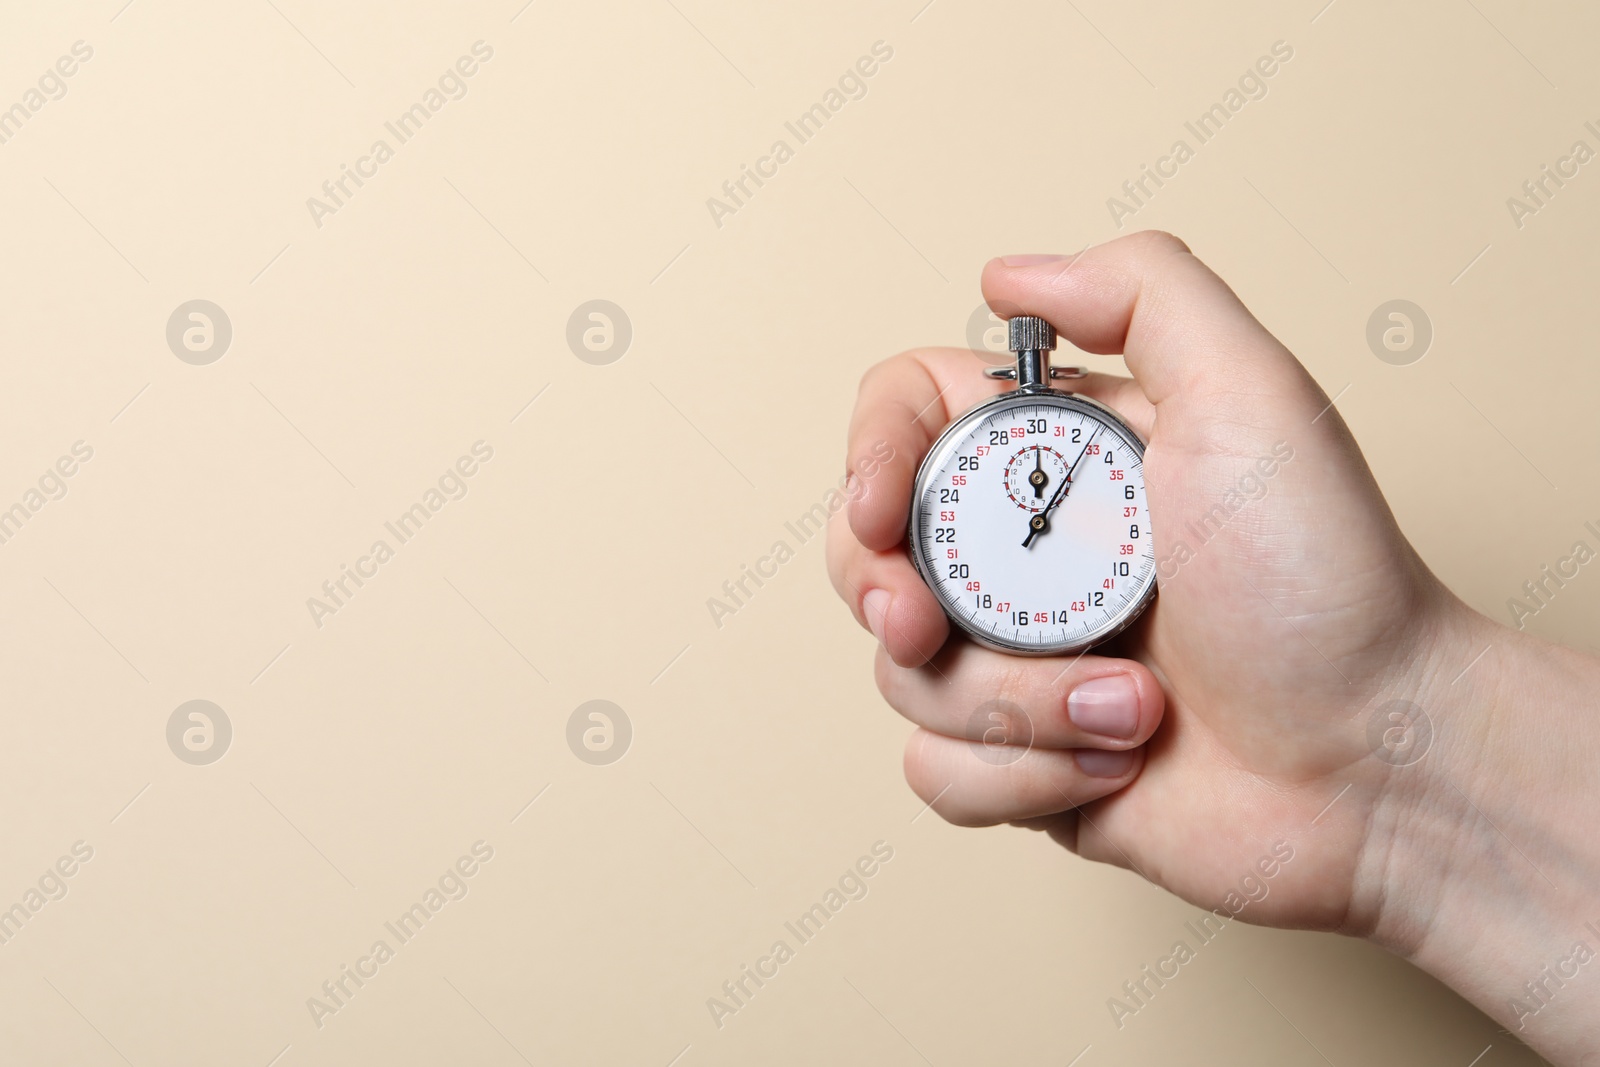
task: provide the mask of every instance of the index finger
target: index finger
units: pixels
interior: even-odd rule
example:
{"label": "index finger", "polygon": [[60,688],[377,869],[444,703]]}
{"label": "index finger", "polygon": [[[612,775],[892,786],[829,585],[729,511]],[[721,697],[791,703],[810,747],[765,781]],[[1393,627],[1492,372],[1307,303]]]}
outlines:
{"label": "index finger", "polygon": [[859,482],[849,508],[850,527],[860,544],[875,551],[888,551],[904,537],[913,483],[919,462],[953,415],[1002,390],[1006,384],[982,376],[983,361],[969,349],[929,348],[908,351],[875,365],[863,376],[849,431],[846,465]]}
{"label": "index finger", "polygon": [[[986,378],[981,371],[990,364],[970,349],[926,348],[908,351],[874,366],[863,377],[849,431],[846,467],[857,481],[848,511],[850,529],[862,546],[877,552],[892,550],[905,535],[913,486],[918,466],[945,426],[978,402],[1011,388],[1007,381]],[[1135,382],[1129,378],[1096,372],[1075,382],[1071,390],[1109,404],[1121,412],[1142,436],[1149,437],[1154,412]]]}

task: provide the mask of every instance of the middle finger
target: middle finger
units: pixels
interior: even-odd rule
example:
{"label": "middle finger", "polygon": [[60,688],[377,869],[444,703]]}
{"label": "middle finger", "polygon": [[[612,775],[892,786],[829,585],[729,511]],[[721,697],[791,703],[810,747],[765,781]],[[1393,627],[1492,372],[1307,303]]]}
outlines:
{"label": "middle finger", "polygon": [[1072,748],[1131,749],[1147,741],[1160,723],[1164,708],[1164,694],[1150,670],[1138,661],[1088,655],[1066,658],[1032,659],[1001,654],[965,640],[952,640],[927,666],[901,667],[880,648],[875,664],[877,685],[891,706],[915,724],[948,737],[993,743],[1060,749]]}

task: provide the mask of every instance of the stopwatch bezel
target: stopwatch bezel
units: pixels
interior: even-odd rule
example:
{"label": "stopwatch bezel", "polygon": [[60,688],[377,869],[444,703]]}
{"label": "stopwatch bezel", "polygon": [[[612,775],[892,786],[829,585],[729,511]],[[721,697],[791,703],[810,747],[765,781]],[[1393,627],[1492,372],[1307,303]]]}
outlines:
{"label": "stopwatch bezel", "polygon": [[908,520],[907,552],[922,581],[928,586],[946,617],[976,644],[1004,653],[1035,658],[1083,653],[1118,636],[1142,616],[1156,596],[1159,584],[1156,569],[1151,570],[1148,583],[1136,602],[1105,625],[1081,639],[1050,645],[1014,643],[977,627],[949,606],[940,583],[927,572],[922,547],[925,536],[919,524],[924,510],[920,506],[932,479],[942,470],[956,439],[964,439],[969,426],[996,410],[1014,406],[1022,407],[1044,403],[1098,418],[1120,431],[1140,458],[1141,476],[1146,443],[1117,411],[1087,396],[1055,389],[1037,388],[1003,392],[976,404],[950,423],[937,437],[922,460],[914,481]]}

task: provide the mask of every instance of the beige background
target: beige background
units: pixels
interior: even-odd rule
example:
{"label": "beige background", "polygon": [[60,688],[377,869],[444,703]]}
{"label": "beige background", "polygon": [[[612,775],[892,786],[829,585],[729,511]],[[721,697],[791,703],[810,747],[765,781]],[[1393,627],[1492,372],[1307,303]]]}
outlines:
{"label": "beige background", "polygon": [[[80,839],[95,854],[0,952],[0,1057],[10,1064],[673,1063],[1401,1063],[1495,1067],[1537,1060],[1434,981],[1362,944],[1233,926],[1119,1032],[1105,1000],[1172,945],[1195,910],[1119,871],[1083,864],[1022,830],[960,831],[926,814],[899,776],[904,725],[872,689],[870,644],[828,590],[819,539],[718,630],[705,603],[833,485],[858,374],[913,343],[963,343],[984,259],[1012,251],[1069,251],[1116,235],[1105,202],[1280,39],[1295,57],[1130,223],[1180,232],[1307,363],[1355,430],[1406,530],[1447,583],[1491,615],[1600,517],[1591,336],[1600,174],[1592,165],[1519,230],[1505,201],[1599,119],[1592,5],[1515,0],[1172,3],[902,1],[760,5],[671,0],[312,4],[301,0],[102,0],[6,7],[0,27],[0,106],[10,106],[79,39],[95,54],[1,151],[0,506],[10,506],[79,439],[94,455],[0,552],[4,622],[0,907],[19,900]],[[853,102],[720,229],[704,203],[880,39],[895,52]],[[705,1003],[880,839],[895,858],[722,1029]],[[321,629],[305,604],[479,439],[495,457]],[[479,839],[495,857],[320,1030],[305,1005]],[[305,204],[480,39],[494,59],[320,229]],[[1437,334],[1420,363],[1392,367],[1367,349],[1367,316],[1394,297],[1421,304]],[[567,749],[568,715],[597,697],[625,708],[635,735],[621,762],[589,767]],[[595,297],[624,307],[635,337],[619,363],[589,366],[564,341],[569,314]],[[221,761],[192,767],[167,748],[168,716],[196,697],[225,708],[235,734]],[[194,367],[167,349],[168,315],[196,297],[221,305],[235,333],[221,360]],[[1584,576],[1530,628],[1583,647],[1600,621],[1600,581]]]}

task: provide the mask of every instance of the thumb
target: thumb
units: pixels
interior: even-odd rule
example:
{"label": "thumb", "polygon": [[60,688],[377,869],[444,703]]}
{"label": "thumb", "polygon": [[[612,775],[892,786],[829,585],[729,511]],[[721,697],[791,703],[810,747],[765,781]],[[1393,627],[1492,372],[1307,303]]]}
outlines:
{"label": "thumb", "polygon": [[1145,231],[1090,248],[1075,256],[1013,256],[989,261],[982,274],[983,294],[991,305],[1045,318],[1075,347],[1091,353],[1120,354],[1150,403],[1178,407],[1204,425],[1214,415],[1243,426],[1292,421],[1303,427],[1327,405],[1326,396],[1292,354],[1260,324],[1225,283],[1189,251],[1181,240],[1165,232]]}

